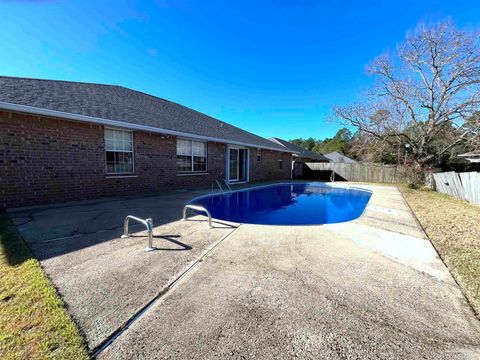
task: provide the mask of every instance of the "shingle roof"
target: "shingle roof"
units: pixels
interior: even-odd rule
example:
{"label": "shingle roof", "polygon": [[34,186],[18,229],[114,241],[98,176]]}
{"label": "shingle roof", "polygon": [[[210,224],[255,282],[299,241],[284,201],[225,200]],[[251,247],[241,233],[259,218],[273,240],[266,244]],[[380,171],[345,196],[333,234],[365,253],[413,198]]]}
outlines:
{"label": "shingle roof", "polygon": [[89,83],[9,77],[0,76],[0,108],[6,108],[8,104],[13,104],[32,107],[45,110],[50,110],[100,119],[118,121],[125,123],[184,133],[208,138],[218,139],[222,141],[286,151],[283,147],[266,139],[176,103],[120,86]]}
{"label": "shingle roof", "polygon": [[324,155],[328,158],[333,162],[336,163],[356,163],[358,162],[354,160],[340,153],[340,152],[335,151]]}
{"label": "shingle roof", "polygon": [[299,154],[299,157],[309,158],[314,160],[321,161],[329,162],[330,160],[321,154],[310,151],[299,146],[295,144],[282,139],[273,137],[274,138],[270,138],[271,141],[285,147],[287,149],[295,153]]}

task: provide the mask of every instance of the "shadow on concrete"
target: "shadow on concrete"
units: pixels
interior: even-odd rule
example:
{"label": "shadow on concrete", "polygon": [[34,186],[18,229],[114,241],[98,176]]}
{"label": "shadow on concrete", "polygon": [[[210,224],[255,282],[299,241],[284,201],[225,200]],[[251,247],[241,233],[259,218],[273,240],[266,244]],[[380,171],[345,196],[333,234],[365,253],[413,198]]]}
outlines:
{"label": "shadow on concrete", "polygon": [[[223,222],[218,220],[213,220],[212,218],[212,227],[214,228],[218,227],[219,228],[228,228],[235,229],[239,226],[232,223]],[[189,222],[202,222],[204,223],[208,220],[202,219],[188,219]],[[201,213],[199,213],[195,215],[204,215]],[[223,226],[216,226],[217,224]]]}
{"label": "shadow on concrete", "polygon": [[[114,247],[134,246],[140,244],[147,244],[148,238],[146,232],[140,233],[132,234],[126,239],[120,238],[124,227],[120,227],[116,229],[102,230],[97,232],[84,234],[78,234],[62,238],[36,241],[27,243],[37,259],[41,261],[54,257],[81,250],[88,247],[96,246],[113,241]],[[168,251],[181,251],[192,250],[191,246],[176,239],[182,237],[179,235],[168,234],[166,235],[154,235],[154,246],[157,250]],[[167,242],[178,246],[179,247],[169,247],[161,246],[162,240]],[[139,232],[143,230],[141,226],[131,226],[132,231]]]}
{"label": "shadow on concrete", "polygon": [[[153,238],[166,240],[170,242],[179,246],[179,248],[164,248],[156,246],[154,250],[167,251],[180,251],[191,250],[192,248],[191,246],[174,239],[175,238],[179,238],[182,236],[178,235],[154,235]],[[138,235],[130,235],[130,237],[140,237],[144,238],[144,236]]]}
{"label": "shadow on concrete", "polygon": [[[171,192],[155,195],[131,196],[66,203],[11,210],[9,216],[35,257],[39,260],[43,260],[81,250],[88,247],[97,246],[106,246],[105,242],[114,242],[116,246],[132,246],[132,241],[127,243],[119,237],[123,234],[123,226],[126,215],[133,215],[140,218],[152,218],[156,236],[160,234],[160,238],[179,247],[171,249],[161,244],[156,244],[166,251],[183,251],[191,249],[189,245],[174,239],[174,236],[167,234],[182,234],[181,229],[189,225],[172,225],[182,218],[182,209],[187,202],[198,196],[208,194],[205,190],[197,191]],[[137,238],[143,236],[147,243],[147,236],[143,225],[133,222],[129,225],[132,233],[137,233],[135,241],[142,241]],[[214,221],[213,228],[236,228],[236,226],[226,222]],[[196,218],[194,212],[188,222],[204,222],[207,226],[207,220],[204,216]]]}
{"label": "shadow on concrete", "polygon": [[[164,196],[160,197],[141,197],[130,199],[123,198],[106,200],[89,203],[75,203],[14,211],[10,213],[13,223],[17,225],[18,230],[35,257],[39,260],[43,260],[81,250],[88,247],[97,246],[109,242],[117,242],[119,246],[130,246],[139,241],[138,237],[144,237],[147,243],[147,234],[142,224],[130,223],[130,231],[135,233],[135,239],[128,241],[119,238],[123,233],[123,223],[126,216],[131,214],[141,218],[153,218],[156,238],[177,245],[177,249],[159,245],[169,251],[183,251],[192,249],[189,245],[174,239],[181,236],[174,231],[164,230],[166,234],[162,234],[162,227],[180,220],[181,216],[181,210],[186,199],[182,198],[171,199]],[[15,255],[16,249],[11,255]]]}

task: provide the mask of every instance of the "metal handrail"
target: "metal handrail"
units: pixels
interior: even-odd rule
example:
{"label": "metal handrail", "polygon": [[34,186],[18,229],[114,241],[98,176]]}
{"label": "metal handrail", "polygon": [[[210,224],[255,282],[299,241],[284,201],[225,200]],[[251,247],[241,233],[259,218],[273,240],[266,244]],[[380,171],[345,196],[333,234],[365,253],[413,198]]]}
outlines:
{"label": "metal handrail", "polygon": [[330,176],[330,180],[331,182],[335,182],[335,166],[332,166],[331,172],[332,172]]}
{"label": "metal handrail", "polygon": [[129,225],[129,221],[132,220],[136,221],[146,226],[148,233],[148,246],[143,250],[146,252],[154,250],[156,250],[157,249],[153,247],[153,222],[151,218],[143,219],[130,215],[129,215],[125,218],[124,223],[124,234],[120,237],[122,238],[126,238],[130,237],[130,235],[128,229]]}
{"label": "metal handrail", "polygon": [[188,204],[184,206],[183,211],[182,221],[186,221],[187,217],[187,210],[189,209],[194,210],[201,211],[206,213],[208,218],[208,224],[210,228],[213,228],[212,223],[212,218],[210,213],[204,206]]}
{"label": "metal handrail", "polygon": [[220,189],[221,192],[224,193],[224,191],[222,187],[220,182],[217,180],[215,180],[215,181]]}
{"label": "metal handrail", "polygon": [[232,191],[232,190],[227,180],[225,179],[223,179],[223,180],[225,184],[229,190],[231,193]]}

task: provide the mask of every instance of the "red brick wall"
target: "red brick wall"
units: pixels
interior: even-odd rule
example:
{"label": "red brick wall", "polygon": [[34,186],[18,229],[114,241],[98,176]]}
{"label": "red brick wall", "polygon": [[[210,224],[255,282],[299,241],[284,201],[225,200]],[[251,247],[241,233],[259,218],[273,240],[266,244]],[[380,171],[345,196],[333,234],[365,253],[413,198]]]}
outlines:
{"label": "red brick wall", "polygon": [[[165,135],[134,131],[135,177],[106,176],[103,126],[23,114],[0,111],[0,208],[24,206],[76,200],[92,199],[100,197],[160,192],[180,188],[209,187],[214,181],[225,177],[226,144],[208,142],[208,175],[200,175],[178,176],[176,170],[176,137]],[[250,181],[284,178],[290,178],[290,160],[284,162],[282,171],[278,166],[278,156],[288,159],[291,155],[264,150],[262,163],[256,163],[256,149],[250,149]]]}
{"label": "red brick wall", "polygon": [[[259,163],[257,160],[257,149],[250,148],[250,181],[254,182],[258,181],[284,179],[291,179],[292,154],[280,152],[270,150],[262,149],[262,159]],[[282,160],[282,167],[280,170],[279,160]]]}

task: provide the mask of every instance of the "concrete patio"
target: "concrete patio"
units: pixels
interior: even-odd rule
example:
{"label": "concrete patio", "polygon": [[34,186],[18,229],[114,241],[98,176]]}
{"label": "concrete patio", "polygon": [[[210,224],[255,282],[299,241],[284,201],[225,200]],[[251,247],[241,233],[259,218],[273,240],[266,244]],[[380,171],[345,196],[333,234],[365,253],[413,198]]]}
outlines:
{"label": "concrete patio", "polygon": [[[155,196],[119,198],[17,210],[10,213],[20,232],[67,304],[70,312],[84,334],[91,350],[101,349],[97,357],[109,359],[162,358],[293,358],[322,358],[326,359],[369,358],[477,359],[480,355],[480,324],[447,269],[441,261],[397,188],[361,185],[374,191],[364,215],[353,222],[318,226],[282,227],[215,223],[215,229],[209,229],[203,217],[197,216],[186,222],[179,222],[182,207],[186,201],[205,192],[200,191],[178,192]],[[134,237],[121,239],[123,218],[128,214],[153,218],[156,252],[142,252],[148,240],[140,227]],[[132,321],[132,317],[143,309],[142,313]]]}

